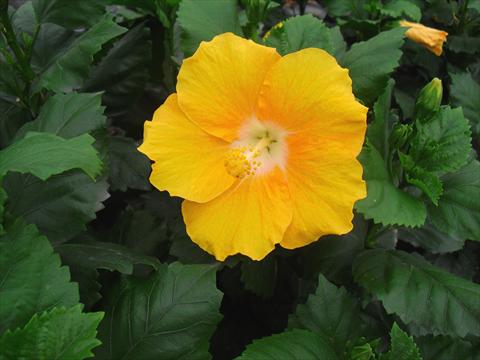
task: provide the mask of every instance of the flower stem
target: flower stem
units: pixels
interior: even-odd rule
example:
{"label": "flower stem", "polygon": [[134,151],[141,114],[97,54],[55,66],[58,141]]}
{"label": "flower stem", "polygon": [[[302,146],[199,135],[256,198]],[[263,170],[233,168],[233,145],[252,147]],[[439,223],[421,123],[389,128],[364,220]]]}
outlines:
{"label": "flower stem", "polygon": [[8,45],[14,54],[19,66],[21,75],[24,80],[28,86],[34,78],[35,74],[32,69],[27,59],[29,59],[18,43],[16,36],[12,27],[8,13],[8,0],[0,0],[0,31],[4,36]]}
{"label": "flower stem", "polygon": [[460,32],[463,32],[466,20],[466,16],[468,8],[469,0],[463,0],[460,6],[459,15],[459,26]]}

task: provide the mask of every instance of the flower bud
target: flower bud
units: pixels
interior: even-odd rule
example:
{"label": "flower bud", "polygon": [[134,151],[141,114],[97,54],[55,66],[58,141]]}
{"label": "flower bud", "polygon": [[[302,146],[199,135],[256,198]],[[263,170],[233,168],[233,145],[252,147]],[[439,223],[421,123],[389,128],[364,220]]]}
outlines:
{"label": "flower bud", "polygon": [[444,31],[422,25],[422,24],[410,22],[403,20],[399,22],[400,26],[409,28],[405,34],[409,39],[423,46],[433,53],[437,56],[441,56],[443,49],[443,43],[447,40],[448,33]]}
{"label": "flower bud", "polygon": [[416,102],[415,107],[415,119],[424,122],[428,121],[439,110],[442,99],[443,91],[442,83],[440,79],[435,78],[421,90]]}
{"label": "flower bud", "polygon": [[390,136],[389,142],[392,149],[401,149],[407,143],[409,138],[413,131],[413,129],[411,125],[405,124],[397,124],[392,131],[391,135]]}
{"label": "flower bud", "polygon": [[245,8],[248,20],[253,23],[263,22],[266,16],[267,11],[270,5],[271,0],[241,0]]}

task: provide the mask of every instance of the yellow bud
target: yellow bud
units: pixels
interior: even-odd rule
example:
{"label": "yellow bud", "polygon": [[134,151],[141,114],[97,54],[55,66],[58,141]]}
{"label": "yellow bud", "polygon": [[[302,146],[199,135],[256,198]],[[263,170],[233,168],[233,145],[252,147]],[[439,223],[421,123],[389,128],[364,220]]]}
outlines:
{"label": "yellow bud", "polygon": [[443,48],[443,43],[447,40],[448,33],[444,31],[422,25],[420,24],[403,20],[399,22],[400,26],[409,28],[406,32],[406,36],[411,40],[423,46],[436,55],[439,56],[442,54]]}

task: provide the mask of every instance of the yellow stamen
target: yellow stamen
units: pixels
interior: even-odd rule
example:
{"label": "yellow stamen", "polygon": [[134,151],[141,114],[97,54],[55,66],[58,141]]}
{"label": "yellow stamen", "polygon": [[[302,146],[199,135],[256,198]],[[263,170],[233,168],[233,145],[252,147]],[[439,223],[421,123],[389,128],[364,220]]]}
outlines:
{"label": "yellow stamen", "polygon": [[276,140],[272,140],[267,132],[254,146],[251,145],[238,147],[231,149],[228,153],[224,164],[228,173],[237,178],[242,179],[250,175],[254,175],[258,169],[262,164],[260,161],[256,160],[264,150],[269,151],[269,146]]}

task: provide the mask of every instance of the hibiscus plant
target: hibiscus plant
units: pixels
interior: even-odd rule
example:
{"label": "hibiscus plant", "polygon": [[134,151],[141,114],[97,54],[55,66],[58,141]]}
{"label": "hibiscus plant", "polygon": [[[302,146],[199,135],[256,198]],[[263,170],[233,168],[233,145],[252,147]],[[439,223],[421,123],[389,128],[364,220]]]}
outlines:
{"label": "hibiscus plant", "polygon": [[480,360],[480,0],[0,0],[0,359],[97,359],[168,360],[225,359]]}

